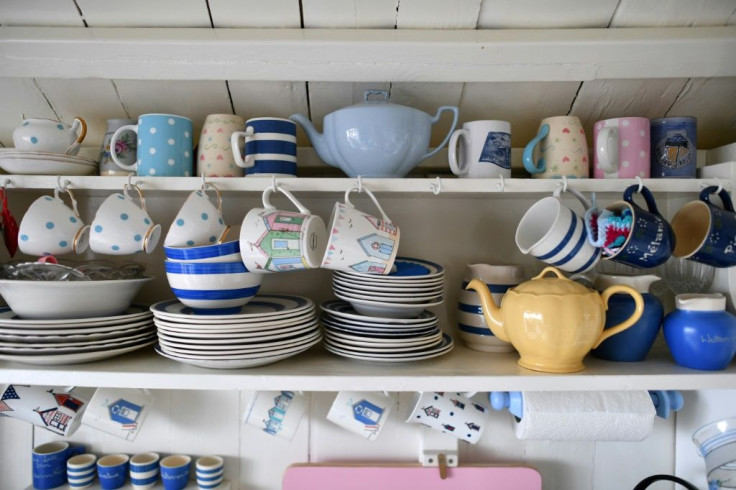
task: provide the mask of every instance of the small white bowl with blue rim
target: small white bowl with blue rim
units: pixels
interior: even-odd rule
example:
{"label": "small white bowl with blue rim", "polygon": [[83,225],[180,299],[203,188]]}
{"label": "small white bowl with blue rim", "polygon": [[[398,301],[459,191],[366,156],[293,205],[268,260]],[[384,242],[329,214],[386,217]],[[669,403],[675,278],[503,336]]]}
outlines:
{"label": "small white bowl with blue rim", "polygon": [[240,242],[238,240],[228,242],[210,245],[190,247],[167,246],[163,246],[167,260],[174,262],[198,262],[202,263],[215,262],[235,262],[242,261],[240,250]]}
{"label": "small white bowl with blue rim", "polygon": [[260,287],[263,275],[249,272],[242,262],[225,262],[203,263],[179,262],[165,261],[165,268],[168,281],[172,290],[181,303],[192,308],[197,314],[223,314],[236,313],[256,295]]}

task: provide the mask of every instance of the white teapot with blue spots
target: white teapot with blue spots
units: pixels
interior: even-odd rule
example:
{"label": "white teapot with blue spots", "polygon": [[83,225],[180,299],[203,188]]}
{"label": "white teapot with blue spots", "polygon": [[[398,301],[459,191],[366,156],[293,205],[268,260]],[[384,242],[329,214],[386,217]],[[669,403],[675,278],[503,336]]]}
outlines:
{"label": "white teapot with blue spots", "polygon": [[13,137],[15,148],[22,151],[33,151],[72,155],[77,155],[79,147],[86,135],[87,127],[85,120],[80,117],[74,117],[73,124],[69,125],[53,119],[35,118],[27,118],[23,115],[23,123],[14,130]]}

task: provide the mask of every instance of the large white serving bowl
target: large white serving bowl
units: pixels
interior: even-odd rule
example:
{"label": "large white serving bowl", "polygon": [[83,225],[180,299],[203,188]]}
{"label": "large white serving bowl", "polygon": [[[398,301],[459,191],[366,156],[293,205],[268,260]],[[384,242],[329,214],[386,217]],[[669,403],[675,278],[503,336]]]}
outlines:
{"label": "large white serving bowl", "polygon": [[128,308],[143,284],[152,280],[151,276],[135,279],[84,281],[43,281],[21,280],[0,280],[0,293],[14,313],[23,319],[60,319],[102,317],[120,314]]}
{"label": "large white serving bowl", "polygon": [[210,245],[190,247],[164,246],[164,250],[167,260],[174,262],[200,262],[204,263],[215,262],[233,262],[242,261],[242,257],[240,253],[240,242],[238,240],[228,242]]}
{"label": "large white serving bowl", "polygon": [[165,261],[165,266],[168,282],[177,299],[182,303],[201,314],[226,314],[239,311],[240,307],[246,304],[255,296],[259,289],[262,281],[262,275],[248,272],[242,261],[236,262],[224,262],[202,263]]}

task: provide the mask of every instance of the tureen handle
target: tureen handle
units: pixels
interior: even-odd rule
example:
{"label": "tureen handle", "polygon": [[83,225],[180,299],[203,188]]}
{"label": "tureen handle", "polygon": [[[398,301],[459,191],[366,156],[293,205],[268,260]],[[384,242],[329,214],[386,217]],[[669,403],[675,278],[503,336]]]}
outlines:
{"label": "tureen handle", "polygon": [[453,114],[453,120],[450,128],[448,132],[442,142],[435,148],[431,151],[421,157],[418,162],[420,162],[432,156],[442,149],[448,142],[457,125],[459,111],[457,107],[453,106],[443,106],[439,107],[435,116],[431,120],[431,124],[435,124],[439,119],[442,112],[447,111],[451,111]]}

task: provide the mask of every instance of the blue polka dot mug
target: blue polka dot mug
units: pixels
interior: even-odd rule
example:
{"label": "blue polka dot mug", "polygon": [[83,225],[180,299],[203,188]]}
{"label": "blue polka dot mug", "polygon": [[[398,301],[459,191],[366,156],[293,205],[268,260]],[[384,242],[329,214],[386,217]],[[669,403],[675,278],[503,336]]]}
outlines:
{"label": "blue polka dot mug", "polygon": [[[91,225],[90,240],[90,247],[93,252],[110,255],[124,255],[144,252],[151,253],[156,247],[161,235],[161,228],[160,224],[154,224],[146,208],[144,196],[140,188],[134,185],[126,184],[123,193],[113,194],[106,199],[99,208]],[[138,193],[140,205],[127,193],[131,188]]]}
{"label": "blue polka dot mug", "polygon": [[13,140],[16,149],[23,151],[33,151],[72,155],[77,155],[79,147],[86,135],[87,127],[85,120],[80,117],[75,117],[71,125],[56,120],[41,118],[27,118],[23,116],[22,124],[13,130]]}
{"label": "blue polka dot mug", "polygon": [[125,131],[134,131],[137,135],[137,161],[133,164],[127,165],[119,159],[117,155],[111,153],[112,160],[121,168],[128,171],[135,171],[140,176],[174,176],[187,177],[193,175],[193,128],[191,119],[182,116],[167,114],[145,114],[139,116],[137,125],[126,125],[117,129],[110,140],[110,147],[114,147]]}
{"label": "blue polka dot mug", "polygon": [[[54,192],[54,196],[42,196],[32,203],[23,217],[19,227],[18,236],[18,244],[20,251],[26,254],[38,256],[55,255],[62,255],[72,253],[82,253],[88,248],[90,228],[83,223],[78,212],[76,200],[70,190],[57,188]],[[72,204],[71,208],[65,204],[61,197],[61,191],[69,195]]]}
{"label": "blue polka dot mug", "polygon": [[[222,216],[222,198],[220,192],[214,185],[207,183],[199,190],[192,192],[183,204],[171,225],[164,241],[164,245],[170,247],[185,247],[209,245],[221,243],[230,227],[226,225]],[[214,203],[206,193],[206,189],[212,189],[215,193],[216,198]]]}

